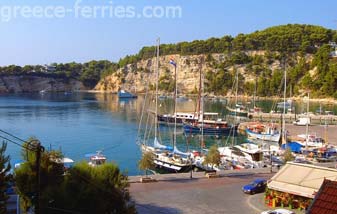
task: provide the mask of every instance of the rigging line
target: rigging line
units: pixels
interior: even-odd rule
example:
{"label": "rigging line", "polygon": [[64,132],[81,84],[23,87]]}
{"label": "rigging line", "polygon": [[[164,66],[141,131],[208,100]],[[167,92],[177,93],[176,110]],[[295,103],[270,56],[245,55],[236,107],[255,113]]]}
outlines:
{"label": "rigging line", "polygon": [[27,141],[15,136],[14,135],[7,132],[1,129],[0,128],[0,132],[2,132],[20,141],[26,143],[24,142],[28,142]]}
{"label": "rigging line", "polygon": [[22,144],[16,142],[8,138],[1,135],[0,134],[0,138],[1,138],[18,146],[27,150],[29,150],[35,152],[36,152],[36,150],[22,145]]}
{"label": "rigging line", "polygon": [[147,79],[146,84],[146,91],[143,103],[141,116],[140,119],[138,129],[137,135],[137,139],[139,139],[140,134],[141,126],[143,119],[145,108],[148,94],[149,86],[149,82]]}

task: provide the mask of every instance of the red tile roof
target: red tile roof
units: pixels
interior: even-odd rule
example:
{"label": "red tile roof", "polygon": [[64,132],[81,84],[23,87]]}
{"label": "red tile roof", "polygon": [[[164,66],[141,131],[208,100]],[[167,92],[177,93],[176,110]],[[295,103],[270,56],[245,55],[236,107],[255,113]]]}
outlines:
{"label": "red tile roof", "polygon": [[324,180],[309,209],[307,213],[308,214],[337,214],[337,181],[332,181],[325,179]]}

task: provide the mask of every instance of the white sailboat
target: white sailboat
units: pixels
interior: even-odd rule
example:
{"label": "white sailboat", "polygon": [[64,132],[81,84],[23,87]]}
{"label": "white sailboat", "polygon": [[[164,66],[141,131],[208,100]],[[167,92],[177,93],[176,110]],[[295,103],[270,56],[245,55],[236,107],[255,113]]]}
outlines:
{"label": "white sailboat", "polygon": [[[157,168],[160,168],[170,172],[185,172],[191,170],[192,166],[189,153],[185,153],[178,150],[176,146],[176,136],[177,130],[176,119],[175,117],[175,122],[173,140],[173,147],[171,147],[161,144],[158,138],[158,119],[157,115],[158,111],[158,88],[159,66],[159,48],[160,40],[158,39],[157,49],[156,66],[156,78],[155,111],[155,134],[153,146],[149,146],[142,143],[142,150],[152,152],[155,156],[154,162]],[[176,112],[176,100],[177,90],[175,86],[175,101],[174,112]],[[176,69],[175,72],[176,74]]]}

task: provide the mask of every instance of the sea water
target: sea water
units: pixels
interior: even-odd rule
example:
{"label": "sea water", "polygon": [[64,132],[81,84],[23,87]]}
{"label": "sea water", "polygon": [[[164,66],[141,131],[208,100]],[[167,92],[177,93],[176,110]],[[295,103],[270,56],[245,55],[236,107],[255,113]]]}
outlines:
{"label": "sea water", "polygon": [[[86,160],[85,155],[101,150],[108,160],[114,162],[119,165],[122,171],[127,171],[129,175],[136,175],[141,173],[137,166],[141,153],[139,147],[136,143],[138,134],[143,141],[144,131],[153,129],[153,125],[144,126],[144,121],[150,124],[154,117],[147,117],[148,113],[154,111],[154,99],[149,97],[145,100],[145,96],[140,96],[136,99],[119,100],[115,94],[85,93],[37,93],[35,94],[7,94],[0,95],[0,129],[13,135],[23,140],[33,137],[39,139],[45,149],[52,149],[61,150],[64,155],[76,161]],[[178,148],[182,151],[200,150],[201,136],[187,136],[182,133],[182,129],[178,127],[177,132],[177,140]],[[7,153],[11,158],[12,164],[20,160],[22,148],[14,143],[20,144],[24,143],[0,131],[1,140],[6,138],[15,142],[8,141]],[[204,138],[206,148],[214,144],[224,146],[244,142],[244,136],[233,139],[215,136]],[[225,117],[226,100],[214,100],[208,99],[205,103],[205,111],[219,112],[221,117]],[[168,145],[172,144],[173,132],[173,127],[159,126],[159,136],[163,143]],[[177,103],[177,111],[196,111],[198,103],[196,98]],[[173,113],[173,103],[172,98],[159,100],[158,113]],[[272,106],[272,101],[260,102],[260,106],[265,112]],[[140,118],[143,114],[141,128],[138,132]],[[150,133],[148,141],[153,138]]]}

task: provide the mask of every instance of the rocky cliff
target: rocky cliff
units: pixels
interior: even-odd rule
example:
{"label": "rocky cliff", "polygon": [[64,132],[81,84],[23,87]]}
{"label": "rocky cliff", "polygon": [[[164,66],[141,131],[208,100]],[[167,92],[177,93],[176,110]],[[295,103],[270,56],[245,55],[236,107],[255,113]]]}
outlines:
{"label": "rocky cliff", "polygon": [[[176,55],[171,55],[161,56],[159,61],[160,63],[160,69],[159,79],[164,78],[166,75],[170,77],[172,82],[174,75],[174,67],[168,63],[172,57],[177,63],[177,78],[178,90],[182,93],[190,93],[199,88],[199,74],[200,68],[204,73],[211,72],[216,73],[220,66],[228,59],[228,55],[224,54],[212,54],[206,55],[203,54],[199,55],[190,55],[186,56]],[[133,64],[129,64],[123,68],[118,69],[115,73],[103,79],[96,85],[95,90],[99,91],[116,92],[121,88],[132,91],[140,92],[144,92],[147,81],[154,85],[156,79],[156,75],[154,69],[155,58],[151,58],[146,60],[141,60]],[[235,67],[244,78],[244,82],[251,81],[255,81],[253,73],[249,70],[245,64],[237,65]],[[281,67],[279,60],[275,60],[267,66],[272,70],[281,69]],[[245,53],[249,56],[255,56],[259,55],[264,56],[265,52],[263,51],[249,51]],[[227,66],[226,70],[234,70],[233,66]]]}
{"label": "rocky cliff", "polygon": [[86,89],[80,81],[73,79],[69,79],[55,78],[47,77],[29,76],[24,75],[20,76],[0,76],[0,93],[15,93],[30,92],[49,91],[53,92],[68,91],[81,90]]}

